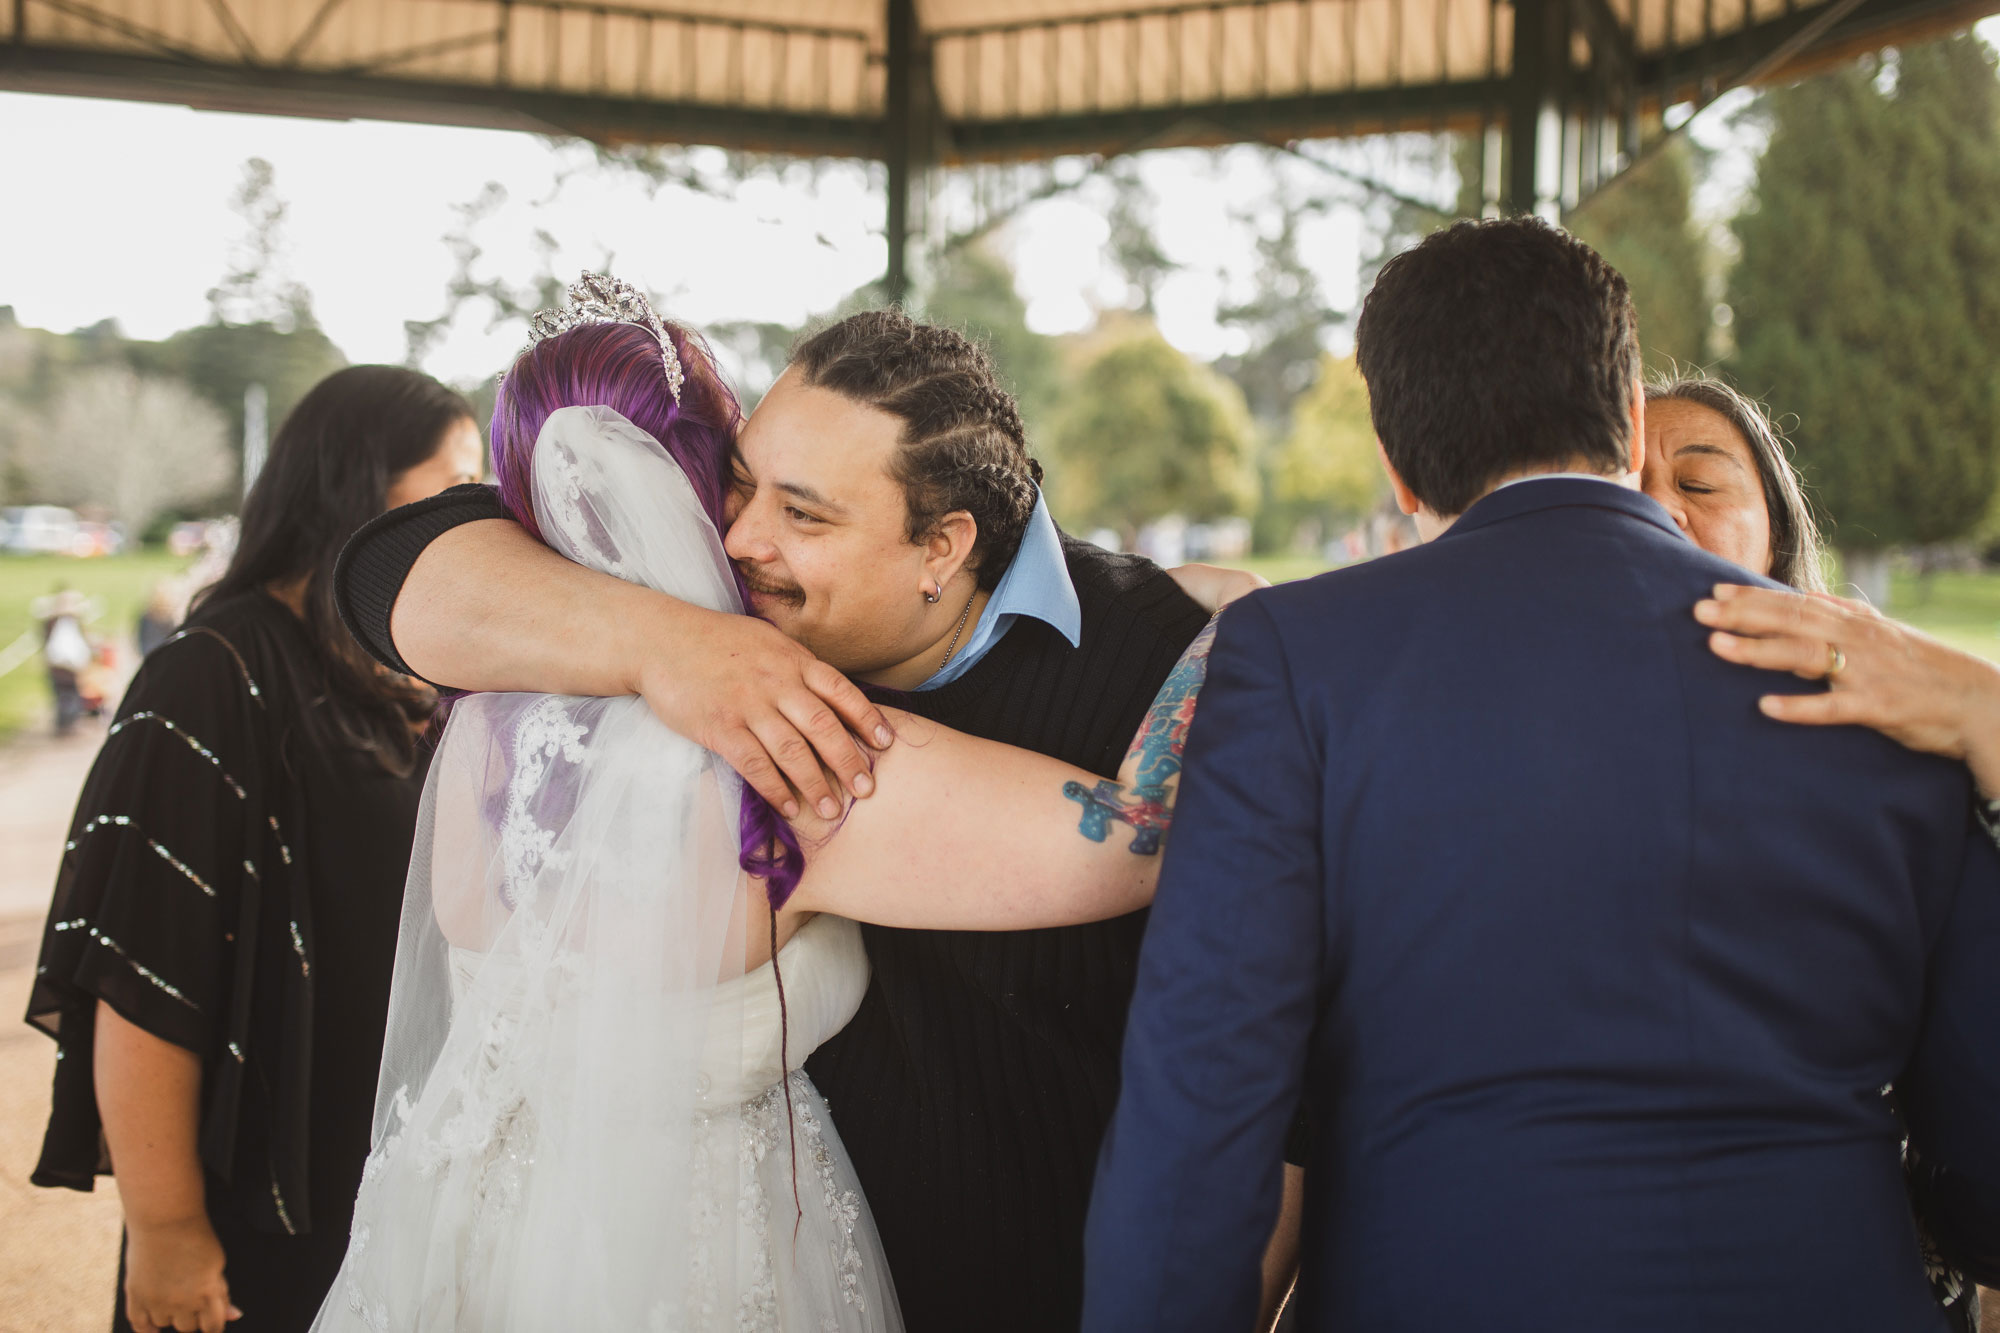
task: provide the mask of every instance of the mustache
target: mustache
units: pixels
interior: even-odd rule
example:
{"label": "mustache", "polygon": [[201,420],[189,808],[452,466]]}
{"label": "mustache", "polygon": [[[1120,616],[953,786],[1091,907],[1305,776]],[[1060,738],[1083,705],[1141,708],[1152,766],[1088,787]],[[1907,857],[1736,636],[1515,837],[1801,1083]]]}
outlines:
{"label": "mustache", "polygon": [[771,582],[757,576],[742,562],[736,562],[736,569],[744,585],[750,592],[796,605],[803,605],[805,598],[804,590],[800,586]]}

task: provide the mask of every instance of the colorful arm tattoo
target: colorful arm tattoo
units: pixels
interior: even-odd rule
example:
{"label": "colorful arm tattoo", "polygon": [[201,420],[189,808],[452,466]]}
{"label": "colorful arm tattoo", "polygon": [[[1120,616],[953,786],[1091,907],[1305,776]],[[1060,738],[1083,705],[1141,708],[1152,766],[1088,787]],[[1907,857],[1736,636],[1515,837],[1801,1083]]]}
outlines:
{"label": "colorful arm tattoo", "polygon": [[1113,822],[1125,824],[1135,830],[1130,849],[1134,855],[1156,855],[1171,821],[1187,734],[1206,675],[1209,656],[1220,617],[1211,620],[1186,650],[1160,690],[1120,769],[1119,781],[1100,780],[1092,788],[1074,780],[1064,784],[1064,795],[1084,807],[1078,832],[1090,841],[1105,842]]}

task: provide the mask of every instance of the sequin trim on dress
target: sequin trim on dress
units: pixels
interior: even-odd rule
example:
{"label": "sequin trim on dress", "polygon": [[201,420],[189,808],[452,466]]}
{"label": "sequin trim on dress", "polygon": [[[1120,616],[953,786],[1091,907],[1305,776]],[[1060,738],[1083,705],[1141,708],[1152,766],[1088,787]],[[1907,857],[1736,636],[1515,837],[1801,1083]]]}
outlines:
{"label": "sequin trim on dress", "polygon": [[170,645],[195,636],[212,638],[226,649],[234,660],[248,693],[261,708],[263,704],[262,691],[250,673],[241,654],[232,642],[214,629],[204,626],[187,628],[172,636],[161,645],[162,649]]}
{"label": "sequin trim on dress", "polygon": [[120,734],[133,723],[146,722],[156,723],[185,743],[198,755],[215,767],[224,782],[240,800],[247,800],[247,792],[223,766],[215,752],[187,730],[154,710],[143,710],[132,714],[112,725],[107,732],[107,740]]}
{"label": "sequin trim on dress", "polygon": [[297,1231],[289,1216],[283,1196],[274,1174],[270,1184],[270,1191],[278,1219],[288,1235],[296,1235]]}
{"label": "sequin trim on dress", "polygon": [[120,945],[96,928],[92,926],[88,931],[90,938],[112,951],[132,970],[164,993],[199,1013],[201,1008],[178,989],[154,972],[130,957]]}
{"label": "sequin trim on dress", "polygon": [[[146,842],[149,848],[207,896],[213,899],[217,897],[216,889],[158,841],[148,836]],[[111,827],[136,829],[144,836],[144,830],[133,817],[121,815],[101,815],[85,822],[78,831],[81,836],[65,843],[65,851],[73,851],[79,846],[82,838],[101,829]]]}

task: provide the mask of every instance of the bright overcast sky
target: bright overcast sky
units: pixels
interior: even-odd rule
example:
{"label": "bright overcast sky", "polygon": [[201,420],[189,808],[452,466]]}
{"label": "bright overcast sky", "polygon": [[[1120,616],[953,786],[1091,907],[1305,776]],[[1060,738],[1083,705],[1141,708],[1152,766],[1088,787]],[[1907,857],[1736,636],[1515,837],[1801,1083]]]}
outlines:
{"label": "bright overcast sky", "polygon": [[[879,174],[856,164],[830,164],[811,181],[751,180],[730,200],[669,187],[652,197],[633,176],[593,167],[571,171],[551,198],[559,173],[589,161],[589,150],[517,133],[362,121],[336,122],[200,112],[169,106],[0,93],[0,175],[11,201],[0,213],[0,297],[24,324],[66,330],[113,316],[129,335],[150,339],[207,319],[206,293],[222,275],[241,224],[227,206],[248,157],[270,160],[287,213],[291,272],[311,291],[321,324],[353,360],[402,360],[405,321],[438,314],[453,261],[440,239],[489,180],[506,187],[509,202],[474,232],[485,252],[475,273],[526,283],[538,272],[531,237],[544,229],[559,241],[558,274],[602,263],[665,297],[675,313],[695,323],[728,317],[798,323],[883,271]],[[1146,173],[1162,196],[1159,231],[1166,249],[1190,265],[1162,297],[1168,333],[1200,356],[1228,350],[1212,315],[1228,269],[1248,277],[1250,233],[1230,215],[1258,204],[1269,181],[1259,163],[1198,153],[1152,154]],[[1104,270],[1102,216],[1080,202],[1057,200],[1037,205],[1002,235],[1036,326],[1051,332],[1087,327],[1096,306],[1120,300],[1119,283]],[[463,319],[426,367],[452,379],[482,378],[519,347],[517,327],[487,335],[481,318]],[[1309,249],[1336,305],[1353,300],[1360,233],[1357,214],[1343,209],[1314,225]]]}
{"label": "bright overcast sky", "polygon": [[[674,313],[694,323],[729,318],[800,322],[883,270],[880,185],[866,167],[830,165],[811,182],[753,181],[729,200],[669,187],[651,198],[635,179],[593,168],[561,175],[590,154],[517,133],[362,121],[338,122],[200,112],[169,106],[0,93],[0,299],[25,324],[67,331],[112,316],[129,335],[152,339],[207,319],[206,291],[221,277],[240,224],[227,206],[248,157],[270,160],[288,212],[291,274],[311,291],[321,323],[352,360],[399,362],[405,353],[403,321],[437,315],[453,261],[440,239],[489,180],[505,186],[510,200],[474,233],[485,252],[476,274],[526,283],[539,270],[531,239],[538,228],[557,238],[559,275],[611,259],[618,273],[664,296]],[[1147,155],[1144,176],[1161,201],[1156,230],[1166,252],[1184,266],[1160,295],[1160,323],[1171,340],[1204,359],[1232,349],[1213,312],[1225,293],[1241,298],[1254,262],[1251,227],[1239,218],[1269,203],[1269,168],[1248,155],[1185,151]],[[1102,258],[1107,228],[1091,204],[1074,197],[1034,205],[997,238],[1015,264],[1032,325],[1050,333],[1082,328],[1123,293]],[[1306,252],[1336,308],[1352,304],[1367,232],[1359,210],[1333,207],[1307,229]],[[425,368],[459,381],[483,379],[519,347],[519,328],[486,333],[483,318],[466,317],[432,353]],[[1722,107],[1697,122],[1697,137],[1717,148],[1733,147]],[[1376,153],[1369,167],[1420,190],[1395,157]],[[1725,201],[1746,175],[1747,156],[1722,164]],[[1326,178],[1294,163],[1292,181],[1310,190]],[[2000,40],[2000,20],[1988,20],[1982,33]]]}

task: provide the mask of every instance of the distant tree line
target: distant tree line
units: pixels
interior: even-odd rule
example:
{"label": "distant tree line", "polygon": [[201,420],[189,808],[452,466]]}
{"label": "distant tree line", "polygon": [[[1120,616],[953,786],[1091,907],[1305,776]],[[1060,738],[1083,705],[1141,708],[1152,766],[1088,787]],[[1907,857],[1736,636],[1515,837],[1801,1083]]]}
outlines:
{"label": "distant tree line", "polygon": [[245,394],[251,384],[263,385],[273,428],[316,382],[348,362],[313,317],[309,293],[287,277],[282,260],[284,207],[268,163],[252,158],[232,202],[244,225],[224,278],[210,294],[210,321],[155,342],[127,338],[112,319],[66,334],[21,327],[9,307],[0,307],[0,498],[9,504],[46,503],[104,512],[136,540],[170,519],[233,512],[241,493]]}

